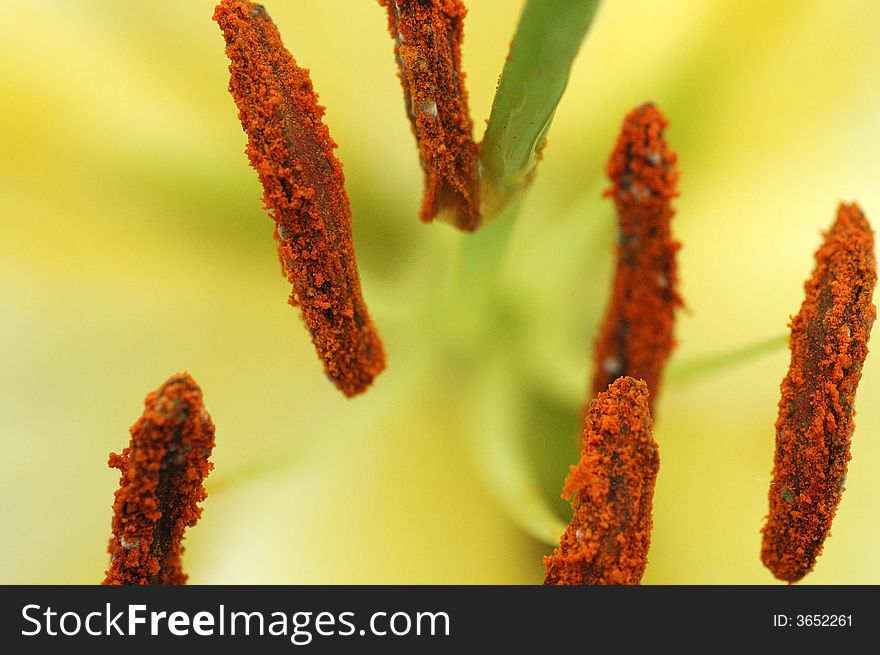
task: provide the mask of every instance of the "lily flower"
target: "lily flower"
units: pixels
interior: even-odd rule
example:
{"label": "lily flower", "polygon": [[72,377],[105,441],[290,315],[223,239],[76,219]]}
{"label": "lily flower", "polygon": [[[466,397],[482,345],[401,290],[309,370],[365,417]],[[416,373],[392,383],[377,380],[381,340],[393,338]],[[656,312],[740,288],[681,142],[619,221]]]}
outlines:
{"label": "lily flower", "polygon": [[[687,306],[676,314],[675,347],[664,370],[651,433],[663,456],[653,493],[653,525],[642,584],[777,583],[761,560],[761,531],[768,516],[781,380],[789,369],[788,322],[799,310],[816,252],[840,202],[856,202],[876,226],[880,212],[878,3],[727,2],[698,0],[605,2],[600,6],[562,81],[568,80],[539,141],[487,163],[486,143],[506,143],[503,133],[486,134],[481,150],[481,224],[473,233],[419,220],[425,183],[388,33],[388,11],[376,2],[293,0],[265,5],[297,64],[308,71],[344,169],[359,283],[387,355],[387,366],[364,393],[349,399],[329,380],[308,333],[284,301],[292,286],[278,271],[274,225],[259,203],[264,191],[242,154],[247,142],[227,90],[229,61],[211,14],[217,1],[125,3],[97,0],[47,5],[13,0],[0,24],[0,198],[0,414],[2,418],[0,580],[7,583],[95,583],[107,569],[108,522],[117,476],[105,466],[108,451],[118,451],[147,391],[173,371],[186,370],[198,381],[219,434],[199,525],[187,532],[183,565],[191,583],[542,583],[545,557],[559,544],[573,511],[559,495],[570,466],[579,462],[582,408],[592,395],[595,346],[613,286],[618,218],[603,171],[626,113],[650,100],[671,121],[664,136],[678,156],[678,196],[673,200],[678,290]],[[862,371],[844,493],[820,557],[801,584],[880,583],[880,480],[873,470],[880,456],[880,359],[868,354]],[[480,139],[526,1],[469,1],[460,51],[475,139]]]}

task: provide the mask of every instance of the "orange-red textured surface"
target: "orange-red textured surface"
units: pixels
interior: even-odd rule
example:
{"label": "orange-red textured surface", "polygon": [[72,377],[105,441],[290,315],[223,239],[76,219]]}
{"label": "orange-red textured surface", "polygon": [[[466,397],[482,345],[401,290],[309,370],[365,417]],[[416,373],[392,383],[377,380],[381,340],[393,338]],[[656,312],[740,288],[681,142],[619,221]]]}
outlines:
{"label": "orange-red textured surface", "polygon": [[789,372],[782,381],[777,423],[773,478],[769,493],[769,517],[763,530],[762,561],[778,579],[795,583],[812,569],[826,539],[844,488],[852,432],[855,394],[868,349],[867,344],[876,313],[871,297],[877,279],[873,232],[857,204],[840,204],[835,222],[815,256],[816,266],[805,286],[805,299],[798,314],[791,320],[791,359]]}
{"label": "orange-red textured surface", "polygon": [[423,221],[430,222],[441,211],[449,209],[453,214],[455,225],[463,230],[472,231],[480,224],[479,197],[479,147],[474,141],[460,54],[466,8],[461,0],[378,0],[387,8],[391,35],[395,40],[395,52],[408,115],[419,147],[422,166],[425,174],[425,191],[420,216]]}
{"label": "orange-red textured surface", "polygon": [[618,377],[626,375],[645,380],[650,391],[652,412],[656,406],[663,368],[675,345],[674,332],[675,312],[682,304],[677,288],[676,254],[680,245],[672,239],[670,223],[674,213],[670,202],[677,194],[676,154],[670,149],[662,134],[669,122],[653,104],[647,103],[630,112],[625,119],[614,151],[605,169],[613,187],[604,194],[613,198],[619,218],[619,238],[617,248],[617,264],[612,293],[595,350],[594,396],[603,391]]}
{"label": "orange-red textured surface", "polygon": [[261,5],[242,0],[225,0],[216,7],[214,17],[223,33],[230,62],[230,91],[238,107],[240,121],[248,137],[247,154],[264,188],[263,200],[275,224],[274,233],[283,270],[292,287],[290,303],[298,306],[329,379],[348,397],[363,392],[385,367],[384,349],[363,301],[353,246],[350,203],[346,193],[341,165],[332,152],[336,145],[322,121],[324,109],[318,103],[307,71],[297,66],[295,60],[284,47],[276,27]]}
{"label": "orange-red textured surface", "polygon": [[554,554],[544,558],[547,585],[614,584],[634,585],[639,583],[646,567],[651,534],[653,492],[659,465],[658,448],[652,437],[652,422],[649,409],[647,384],[628,377],[621,377],[591,403],[586,421],[581,459],[577,466],[572,466],[564,485],[563,498],[571,499],[574,515]]}
{"label": "orange-red textured surface", "polygon": [[185,528],[195,525],[202,511],[198,504],[207,496],[202,482],[213,466],[208,460],[214,445],[214,426],[203,404],[201,389],[187,373],[174,375],[146,397],[144,415],[130,428],[131,442],[119,455],[111,453],[108,465],[121,471],[120,487],[115,493],[110,547],[111,561],[103,585],[185,584],[187,577],[181,566],[182,542]]}

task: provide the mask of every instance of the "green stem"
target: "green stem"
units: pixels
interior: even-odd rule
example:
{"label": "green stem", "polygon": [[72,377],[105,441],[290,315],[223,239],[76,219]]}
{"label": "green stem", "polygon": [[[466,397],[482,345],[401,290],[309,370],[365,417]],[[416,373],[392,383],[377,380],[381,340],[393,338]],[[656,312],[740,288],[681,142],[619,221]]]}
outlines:
{"label": "green stem", "polygon": [[498,87],[481,149],[482,177],[482,210],[485,221],[497,218],[522,193],[529,181],[557,107],[568,81],[572,63],[597,11],[599,0],[527,0]]}
{"label": "green stem", "polygon": [[668,374],[668,381],[670,385],[675,386],[683,385],[711,374],[723,371],[738,364],[742,364],[783,348],[788,344],[789,334],[784,334],[724,352],[691,359],[672,366]]}
{"label": "green stem", "polygon": [[514,221],[500,221],[472,233],[462,235],[462,240],[453,287],[453,301],[457,306],[466,305],[468,310],[473,310],[475,304],[487,305],[493,288],[504,262],[513,229]]}
{"label": "green stem", "polygon": [[504,508],[507,514],[521,529],[534,538],[548,545],[558,545],[560,537],[567,527],[544,496],[525,451],[521,431],[523,406],[526,400],[501,363],[502,359],[484,370],[483,375],[474,381],[475,394],[468,412],[472,425],[472,437],[468,442],[476,467],[489,491]]}

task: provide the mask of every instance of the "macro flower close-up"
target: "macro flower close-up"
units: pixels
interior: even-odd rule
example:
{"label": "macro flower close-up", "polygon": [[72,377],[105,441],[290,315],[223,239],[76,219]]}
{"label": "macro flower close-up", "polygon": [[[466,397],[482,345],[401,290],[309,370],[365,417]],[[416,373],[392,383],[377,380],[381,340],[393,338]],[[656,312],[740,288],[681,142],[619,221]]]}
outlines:
{"label": "macro flower close-up", "polygon": [[5,584],[825,584],[880,584],[880,360],[873,346],[876,227],[880,225],[880,43],[876,2],[572,0],[250,0],[7,2],[0,26],[0,225],[0,486],[0,580]]}

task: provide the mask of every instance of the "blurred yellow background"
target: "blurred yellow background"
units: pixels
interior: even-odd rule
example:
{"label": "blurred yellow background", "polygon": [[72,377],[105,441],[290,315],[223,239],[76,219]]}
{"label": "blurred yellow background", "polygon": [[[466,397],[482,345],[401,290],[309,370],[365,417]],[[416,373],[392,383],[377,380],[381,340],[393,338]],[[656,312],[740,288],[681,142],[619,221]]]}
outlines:
{"label": "blurred yellow background", "polygon": [[[680,315],[675,366],[781,335],[800,304],[815,250],[840,200],[856,200],[880,227],[880,39],[880,4],[871,0],[762,2],[614,0],[604,3],[576,63],[534,184],[519,215],[500,283],[509,318],[497,339],[516,343],[513,349],[464,342],[459,363],[438,355],[437,304],[464,237],[445,225],[424,226],[417,217],[422,184],[416,149],[405,115],[383,8],[368,0],[267,0],[267,7],[299,64],[310,69],[346,174],[365,297],[389,352],[389,367],[367,394],[349,402],[327,383],[297,314],[289,305],[256,175],[243,154],[245,140],[228,87],[227,61],[210,0],[130,2],[2,0],[0,92],[0,566],[1,583],[97,583],[103,578],[117,472],[106,468],[107,453],[124,447],[147,392],[181,369],[199,381],[218,430],[203,520],[186,538],[185,567],[192,583],[538,583],[548,546],[530,537],[491,483],[495,465],[480,426],[490,423],[530,459],[525,475],[565,518],[565,505],[554,498],[577,451],[572,437],[610,276],[613,211],[601,199],[601,172],[626,111],[653,99],[673,122],[667,137],[680,156],[681,182],[674,230],[683,244],[679,266],[688,312]],[[666,384],[654,431],[662,452],[647,583],[772,583],[759,559],[760,529],[766,511],[779,383],[789,363],[784,348],[756,360]],[[880,359],[875,352],[864,366],[847,488],[824,552],[806,583],[880,583]],[[479,139],[522,3],[518,0],[472,0],[465,28],[464,65]]]}

